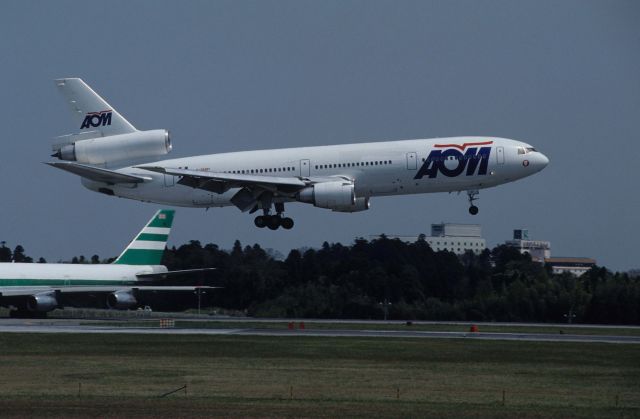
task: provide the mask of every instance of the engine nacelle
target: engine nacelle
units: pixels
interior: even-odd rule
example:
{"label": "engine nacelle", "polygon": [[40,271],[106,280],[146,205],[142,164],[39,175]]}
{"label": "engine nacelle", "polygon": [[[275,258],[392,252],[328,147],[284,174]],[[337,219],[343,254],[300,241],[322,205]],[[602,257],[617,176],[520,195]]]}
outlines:
{"label": "engine nacelle", "polygon": [[86,164],[96,165],[143,158],[160,156],[168,154],[172,148],[169,132],[165,130],[149,130],[117,135],[80,140],[73,143],[61,146],[53,156],[62,160],[73,161]]}
{"label": "engine nacelle", "polygon": [[59,306],[54,294],[50,293],[43,293],[34,295],[28,297],[26,304],[27,310],[31,312],[47,312],[52,310]]}
{"label": "engine nacelle", "polygon": [[298,193],[297,198],[300,202],[310,203],[317,207],[331,209],[335,211],[341,211],[342,208],[349,208],[356,205],[355,188],[353,183],[348,181],[334,181],[330,182],[317,183],[312,186],[305,188]]}
{"label": "engine nacelle", "polygon": [[353,205],[349,206],[332,208],[333,211],[338,212],[356,212],[368,210],[370,207],[370,201],[369,197],[358,197]]}
{"label": "engine nacelle", "polygon": [[133,294],[129,291],[116,291],[116,292],[109,294],[107,298],[107,307],[111,309],[125,310],[128,309],[133,308],[139,304]]}

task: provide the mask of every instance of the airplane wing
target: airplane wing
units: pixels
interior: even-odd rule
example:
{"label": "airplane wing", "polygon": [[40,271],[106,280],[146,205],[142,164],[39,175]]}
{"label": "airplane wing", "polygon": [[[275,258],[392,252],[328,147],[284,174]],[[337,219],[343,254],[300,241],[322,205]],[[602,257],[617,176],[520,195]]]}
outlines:
{"label": "airplane wing", "polygon": [[151,299],[158,298],[157,293],[176,292],[187,292],[200,294],[200,290],[211,290],[219,287],[199,286],[148,286],[133,285],[129,286],[73,286],[51,287],[45,286],[23,287],[0,287],[0,305],[7,307],[18,307],[33,312],[45,313],[59,307],[98,308],[129,309],[144,305]]}
{"label": "airplane wing", "polygon": [[143,280],[148,280],[163,279],[175,276],[188,275],[196,273],[206,272],[215,270],[218,268],[200,268],[198,269],[192,269],[180,270],[164,272],[152,273],[140,274],[136,274],[136,278]]}
{"label": "airplane wing", "polygon": [[221,287],[201,286],[149,286],[145,285],[115,286],[108,286],[66,286],[58,287],[44,286],[22,287],[0,287],[0,297],[24,297],[47,293],[65,294],[69,295],[76,294],[106,294],[121,291],[133,291],[137,292],[154,291],[195,291],[199,289],[215,289]]}
{"label": "airplane wing", "polygon": [[241,188],[230,200],[237,207],[244,212],[255,207],[261,194],[265,192],[287,196],[292,196],[297,192],[312,183],[302,178],[270,176],[262,176],[191,170],[150,166],[137,166],[137,168],[180,177],[179,184],[205,190],[216,193],[221,194],[233,188]]}
{"label": "airplane wing", "polygon": [[150,178],[122,173],[107,169],[71,162],[45,162],[45,164],[55,167],[94,181],[103,182],[111,184],[126,183],[141,183],[147,180],[152,180]]}
{"label": "airplane wing", "polygon": [[218,193],[222,193],[231,188],[242,187],[260,186],[266,189],[288,189],[295,192],[308,184],[299,178],[270,176],[260,176],[241,174],[234,174],[214,172],[146,166],[138,166],[137,168],[143,169],[169,175],[179,176],[182,178],[178,183]]}

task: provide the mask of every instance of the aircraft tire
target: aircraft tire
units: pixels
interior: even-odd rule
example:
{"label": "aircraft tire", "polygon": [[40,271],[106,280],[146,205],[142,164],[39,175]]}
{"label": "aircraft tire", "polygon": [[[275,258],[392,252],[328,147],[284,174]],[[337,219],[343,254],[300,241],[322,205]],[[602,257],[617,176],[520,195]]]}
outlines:
{"label": "aircraft tire", "polygon": [[254,222],[255,226],[259,228],[264,228],[267,224],[267,217],[263,216],[257,216],[256,218],[255,216]]}
{"label": "aircraft tire", "polygon": [[288,217],[286,217],[281,220],[281,224],[284,229],[289,230],[294,226],[294,220]]}
{"label": "aircraft tire", "polygon": [[477,206],[473,205],[469,207],[469,212],[471,215],[475,215],[478,214],[479,210],[479,208]]}
{"label": "aircraft tire", "polygon": [[268,228],[272,230],[276,230],[280,227],[281,223],[281,218],[278,216],[270,216],[267,220],[266,224]]}

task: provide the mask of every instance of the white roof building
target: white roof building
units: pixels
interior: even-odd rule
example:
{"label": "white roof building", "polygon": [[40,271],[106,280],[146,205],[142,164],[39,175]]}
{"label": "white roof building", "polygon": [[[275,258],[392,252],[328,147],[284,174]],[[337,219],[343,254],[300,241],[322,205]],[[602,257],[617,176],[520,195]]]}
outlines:
{"label": "white roof building", "polygon": [[[431,225],[431,235],[423,237],[434,251],[449,251],[460,255],[470,251],[476,254],[480,254],[486,247],[486,241],[482,237],[481,230],[481,226],[476,224],[465,224],[442,223]],[[387,235],[388,238],[399,239],[408,242],[416,242],[420,236]]]}

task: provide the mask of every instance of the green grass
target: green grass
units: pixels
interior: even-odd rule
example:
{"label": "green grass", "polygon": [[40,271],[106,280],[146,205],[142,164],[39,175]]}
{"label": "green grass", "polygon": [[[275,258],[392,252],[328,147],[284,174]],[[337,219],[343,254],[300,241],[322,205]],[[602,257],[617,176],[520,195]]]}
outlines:
{"label": "green grass", "polygon": [[[477,341],[438,339],[340,338],[178,335],[0,334],[0,409],[2,416],[155,416],[170,417],[201,416],[353,416],[412,417],[428,415],[442,417],[571,417],[640,416],[640,345]],[[187,390],[162,398],[158,395],[188,384]]]}

